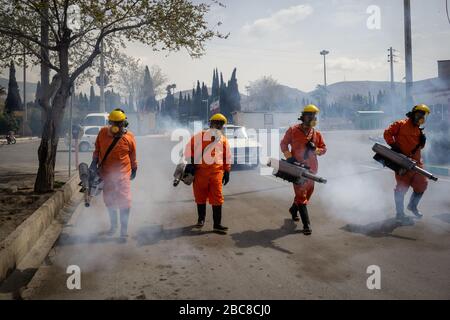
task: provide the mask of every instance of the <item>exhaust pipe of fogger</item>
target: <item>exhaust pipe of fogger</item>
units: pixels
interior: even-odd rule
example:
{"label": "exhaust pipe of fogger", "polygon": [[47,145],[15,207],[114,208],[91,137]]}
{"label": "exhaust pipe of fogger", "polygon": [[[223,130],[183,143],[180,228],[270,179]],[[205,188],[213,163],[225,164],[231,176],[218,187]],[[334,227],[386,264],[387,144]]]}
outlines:
{"label": "exhaust pipe of fogger", "polygon": [[90,206],[89,199],[89,188],[89,176],[90,178],[89,168],[87,164],[85,163],[80,163],[79,166],[79,176],[81,183],[82,188],[85,196],[85,207],[89,207]]}

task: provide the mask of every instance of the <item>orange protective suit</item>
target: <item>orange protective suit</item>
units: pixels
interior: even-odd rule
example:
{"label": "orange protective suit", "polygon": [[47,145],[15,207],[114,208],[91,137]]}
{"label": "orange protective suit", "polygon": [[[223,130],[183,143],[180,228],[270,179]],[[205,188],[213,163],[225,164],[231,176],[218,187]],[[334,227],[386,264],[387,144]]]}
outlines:
{"label": "orange protective suit", "polygon": [[[281,141],[280,146],[283,153],[289,151],[289,145],[291,149],[290,151],[297,162],[302,163],[309,167],[313,173],[317,173],[318,167],[317,155],[322,155],[326,153],[326,146],[320,132],[312,128],[306,134],[299,123],[289,128]],[[302,185],[293,184],[295,195],[294,203],[298,205],[304,204],[308,204],[310,198],[314,190],[314,181],[308,180]],[[308,141],[312,141],[317,147],[317,154],[309,150],[307,160],[305,157],[306,146]]]}
{"label": "orange protective suit", "polygon": [[225,136],[221,134],[217,141],[213,134],[213,130],[209,129],[194,135],[186,146],[185,151],[185,158],[189,160],[193,157],[195,166],[195,176],[193,184],[193,190],[196,204],[206,204],[207,199],[212,206],[222,205],[224,201],[222,190],[222,182],[224,171],[231,171],[231,154],[228,142]]}
{"label": "orange protective suit", "polygon": [[[131,170],[137,168],[136,153],[136,144],[134,136],[131,132],[127,131],[120,139],[109,154],[106,160],[102,165],[100,169],[100,177],[104,180],[103,197],[105,204],[108,208],[119,209],[126,209],[131,207],[130,178],[131,174]],[[107,150],[113,141],[113,137],[107,126],[100,130],[95,143],[95,149],[93,157],[98,159],[100,164]]]}
{"label": "orange protective suit", "polygon": [[[421,132],[418,126],[413,123],[411,119],[407,118],[392,123],[384,132],[384,139],[388,144],[397,146],[403,154],[417,161],[417,165],[423,169],[423,162],[421,158],[421,151],[422,147],[417,148],[420,140],[420,136]],[[419,193],[423,193],[427,188],[428,182],[426,177],[412,171],[408,171],[406,174],[402,175],[395,174],[397,184],[395,190],[402,192],[406,192],[410,186],[413,188],[414,192]]]}

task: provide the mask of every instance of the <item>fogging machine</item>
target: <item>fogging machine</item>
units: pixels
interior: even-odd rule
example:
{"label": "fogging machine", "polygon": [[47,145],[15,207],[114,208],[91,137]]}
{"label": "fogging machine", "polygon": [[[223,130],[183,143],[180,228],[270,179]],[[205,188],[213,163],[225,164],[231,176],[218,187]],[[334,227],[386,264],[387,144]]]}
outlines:
{"label": "fogging machine", "polygon": [[400,175],[404,175],[408,171],[413,171],[418,173],[426,177],[431,180],[436,181],[439,179],[433,175],[433,174],[417,166],[417,162],[403,154],[394,151],[385,146],[378,143],[375,143],[372,149],[376,154],[373,158],[384,166],[389,168],[395,172]]}
{"label": "fogging machine", "polygon": [[274,169],[272,174],[276,177],[280,178],[284,180],[295,184],[300,185],[304,184],[307,180],[311,180],[315,182],[322,183],[327,183],[327,179],[317,176],[313,173],[310,170],[306,165],[296,162],[292,164],[283,159],[279,160],[270,158],[267,164],[270,167]]}
{"label": "fogging machine", "polygon": [[181,181],[187,185],[191,185],[194,179],[194,175],[190,174],[191,173],[186,173],[185,168],[186,170],[186,163],[182,159],[179,164],[176,167],[175,171],[173,175],[174,179],[173,182],[173,186],[176,187]]}
{"label": "fogging machine", "polygon": [[100,177],[97,170],[95,171],[90,169],[86,163],[80,163],[79,168],[79,173],[81,189],[80,192],[84,192],[84,197],[85,207],[89,207],[92,197],[99,195],[103,189],[103,181]]}

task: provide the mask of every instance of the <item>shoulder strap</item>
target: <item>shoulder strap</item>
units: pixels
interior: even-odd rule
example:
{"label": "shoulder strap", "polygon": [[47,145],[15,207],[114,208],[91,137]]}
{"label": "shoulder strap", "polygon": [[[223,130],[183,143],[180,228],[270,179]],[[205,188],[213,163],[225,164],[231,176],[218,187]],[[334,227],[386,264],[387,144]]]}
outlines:
{"label": "shoulder strap", "polygon": [[103,164],[114,147],[122,137],[123,136],[115,136],[113,140],[109,147],[108,148],[101,162],[98,167],[99,169]]}
{"label": "shoulder strap", "polygon": [[[412,156],[418,151],[420,147],[422,147],[420,140],[419,142],[411,152],[411,156]],[[423,129],[419,128],[420,131],[420,135],[423,135]]]}

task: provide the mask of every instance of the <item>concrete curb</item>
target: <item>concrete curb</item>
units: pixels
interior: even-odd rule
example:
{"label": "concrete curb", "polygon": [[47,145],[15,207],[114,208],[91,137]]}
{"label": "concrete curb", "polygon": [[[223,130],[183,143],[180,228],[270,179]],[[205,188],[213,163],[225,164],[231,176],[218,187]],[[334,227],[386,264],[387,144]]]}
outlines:
{"label": "concrete curb", "polygon": [[425,165],[425,170],[427,170],[437,175],[448,176],[450,176],[450,169],[449,167],[439,166],[429,165]]}
{"label": "concrete curb", "polygon": [[29,217],[15,230],[6,238],[0,244],[0,282],[4,280],[10,271],[16,268],[30,251],[51,224],[58,213],[72,197],[74,193],[78,191],[78,184],[79,180],[78,175],[74,175],[67,181],[62,190],[57,191],[39,208]]}

